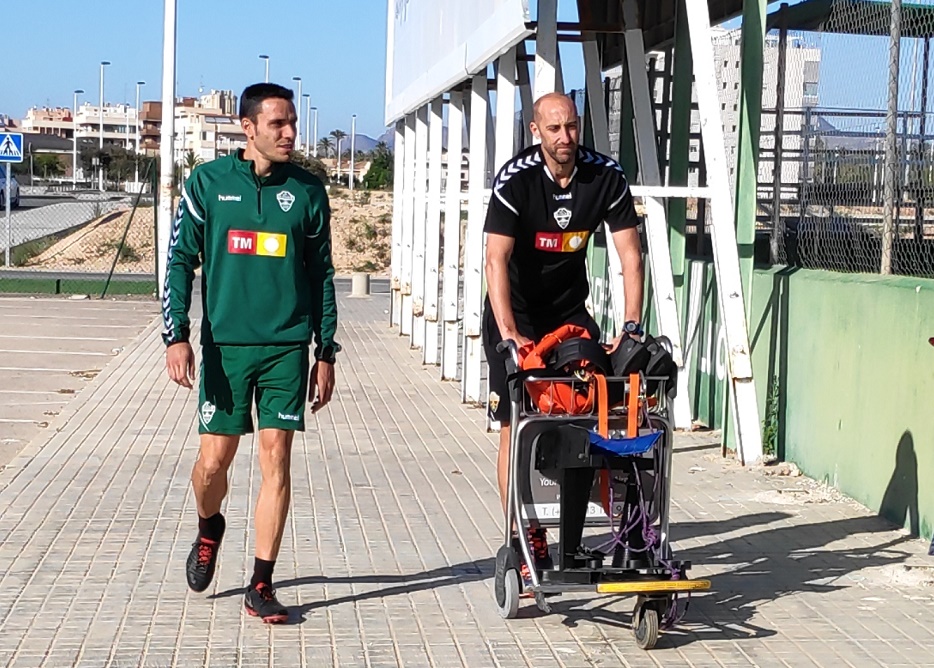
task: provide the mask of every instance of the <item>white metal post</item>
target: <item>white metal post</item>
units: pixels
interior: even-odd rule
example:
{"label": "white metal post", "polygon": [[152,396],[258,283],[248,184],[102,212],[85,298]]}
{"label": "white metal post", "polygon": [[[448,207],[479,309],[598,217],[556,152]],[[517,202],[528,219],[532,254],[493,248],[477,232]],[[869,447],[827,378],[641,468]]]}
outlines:
{"label": "white metal post", "polygon": [[312,140],[310,132],[310,123],[311,119],[310,108],[310,94],[304,94],[306,111],[305,116],[305,140],[302,147],[303,156],[308,157],[309,151],[309,146],[308,142]]}
{"label": "white metal post", "polygon": [[709,15],[706,3],[686,2],[699,113],[711,199],[712,223],[711,230],[718,297],[723,315],[734,407],[732,412],[740,460],[747,464],[755,464],[762,459],[762,442],[759,421],[758,401],[755,389],[734,223],[734,209],[728,176],[713,49],[711,44]]}
{"label": "white metal post", "polygon": [[516,92],[516,69],[517,61],[515,49],[510,49],[499,58],[497,72],[497,102],[496,111],[494,173],[499,171],[513,156],[515,132]]}
{"label": "white metal post", "polygon": [[[176,33],[176,0],[164,0],[164,23],[162,89],[162,116],[160,146],[160,185],[157,233],[158,247],[158,287],[161,299],[165,298],[164,291],[167,259],[172,227],[173,211],[173,186],[175,115]],[[163,307],[167,306],[163,301]]]}
{"label": "white metal post", "polygon": [[312,140],[313,142],[313,153],[314,157],[318,158],[318,142],[317,138],[318,128],[318,111],[317,107],[313,107],[312,110],[314,113],[314,119]]}
{"label": "white metal post", "polygon": [[450,93],[448,109],[448,131],[447,176],[445,184],[444,237],[443,244],[443,310],[442,315],[444,322],[441,378],[445,380],[453,380],[457,378],[459,338],[459,311],[461,219],[461,169],[463,149],[463,131],[464,113],[463,94],[458,91]]}
{"label": "white metal post", "polygon": [[486,68],[472,77],[470,112],[468,214],[464,261],[464,360],[462,378],[462,401],[477,403],[481,402],[482,347],[481,330],[483,253],[483,230],[485,210],[485,193],[487,186],[487,130],[489,107],[489,99],[487,73]]}
{"label": "white metal post", "polygon": [[265,61],[265,83],[269,83],[269,55],[262,54],[258,56],[260,59]]}
{"label": "white metal post", "polygon": [[391,290],[392,294],[391,305],[390,324],[397,327],[401,325],[401,275],[403,215],[405,194],[403,189],[405,165],[404,161],[405,139],[405,120],[399,120],[395,126],[393,201],[391,264]]}
{"label": "white metal post", "polygon": [[414,187],[413,191],[414,201],[413,266],[411,285],[412,289],[412,303],[413,329],[410,341],[413,348],[422,348],[425,340],[424,313],[426,217],[427,162],[428,156],[428,105],[424,105],[416,111],[415,140]]}
{"label": "white metal post", "polygon": [[134,161],[135,165],[135,183],[137,188],[139,188],[139,164],[140,142],[140,90],[141,86],[145,85],[145,81],[138,81],[136,85],[136,122],[135,151],[136,157]]}
{"label": "white metal post", "polygon": [[303,95],[302,92],[302,78],[298,76],[293,76],[292,79],[297,82],[298,86],[296,99],[298,104],[295,104],[297,114],[296,127],[296,140],[295,144],[300,147],[301,145],[301,137],[302,133],[301,124],[301,100]]}
{"label": "white metal post", "polygon": [[428,162],[428,189],[425,246],[424,295],[424,317],[425,327],[423,353],[424,364],[436,365],[439,361],[439,267],[441,223],[441,201],[443,118],[443,98],[439,96],[430,103]]}
{"label": "white metal post", "polygon": [[4,187],[5,191],[4,202],[6,225],[5,263],[6,268],[10,268],[11,258],[10,258],[12,243],[11,204],[11,184],[12,178],[11,163],[7,162],[5,165],[5,180]]}
{"label": "white metal post", "polygon": [[544,95],[555,91],[557,80],[556,73],[558,52],[557,31],[557,0],[539,0],[538,5],[534,90],[534,101]]}
{"label": "white metal post", "polygon": [[[678,365],[678,393],[673,404],[675,428],[691,429],[692,414],[688,391],[688,380],[684,360],[680,322],[675,295],[670,252],[666,209],[660,197],[643,197],[646,213],[645,226],[656,314],[659,322],[659,333],[671,340],[673,361]],[[640,180],[643,185],[652,186],[662,185],[657,149],[655,119],[645,62],[645,53],[642,29],[636,0],[624,0],[623,10],[627,28],[625,33],[626,55],[635,121]]]}
{"label": "white metal post", "polygon": [[532,143],[532,137],[530,124],[533,119],[533,94],[528,62],[526,58],[527,52],[525,42],[521,42],[516,46],[517,64],[517,83],[520,93],[522,136],[522,146],[528,148]]}
{"label": "white metal post", "polygon": [[352,115],[351,137],[350,162],[348,181],[349,179],[349,188],[352,192],[354,189],[355,173],[355,135],[356,113]]}
{"label": "white metal post", "polygon": [[[105,66],[110,65],[110,61],[101,61],[100,65],[99,116],[99,150],[103,152],[104,140],[104,70]],[[102,193],[104,190],[103,174],[104,166],[102,160],[99,166],[99,189]]]}
{"label": "white metal post", "polygon": [[74,91],[73,118],[73,176],[72,180],[73,184],[73,190],[77,189],[77,153],[77,132],[78,126],[77,122],[78,104],[78,95],[84,93],[84,89],[77,89]]}
{"label": "white metal post", "polygon": [[414,210],[415,126],[415,113],[409,113],[405,119],[404,154],[403,175],[402,220],[401,291],[402,298],[401,311],[400,334],[409,337],[412,333],[412,280],[413,258]]}
{"label": "white metal post", "polygon": [[[497,82],[496,113],[493,174],[497,173],[514,155],[515,127],[516,95],[517,54],[515,49],[511,49],[499,57],[497,71]],[[499,422],[491,420],[487,414],[488,429],[492,431],[499,431],[500,426]],[[485,395],[489,396],[489,389],[488,385]]]}

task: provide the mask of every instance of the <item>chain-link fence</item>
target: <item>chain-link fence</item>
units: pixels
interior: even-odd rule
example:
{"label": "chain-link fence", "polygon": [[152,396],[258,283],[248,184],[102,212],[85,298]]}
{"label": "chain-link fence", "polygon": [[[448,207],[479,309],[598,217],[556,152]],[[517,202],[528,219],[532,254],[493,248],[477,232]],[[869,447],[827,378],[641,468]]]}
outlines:
{"label": "chain-link fence", "polygon": [[908,4],[860,0],[828,0],[824,3],[787,7],[771,16],[767,44],[759,180],[759,231],[769,242],[772,263],[840,271],[934,276],[934,122],[929,95],[931,76],[930,40],[934,34],[934,0]]}
{"label": "chain-link fence", "polygon": [[139,295],[153,296],[156,291],[155,214],[155,161],[148,161],[140,171],[141,188],[135,194],[124,191],[73,189],[70,184],[24,185],[11,183],[11,189],[19,193],[11,197],[11,215],[7,219],[4,208],[0,206],[0,293],[88,294],[98,296]]}

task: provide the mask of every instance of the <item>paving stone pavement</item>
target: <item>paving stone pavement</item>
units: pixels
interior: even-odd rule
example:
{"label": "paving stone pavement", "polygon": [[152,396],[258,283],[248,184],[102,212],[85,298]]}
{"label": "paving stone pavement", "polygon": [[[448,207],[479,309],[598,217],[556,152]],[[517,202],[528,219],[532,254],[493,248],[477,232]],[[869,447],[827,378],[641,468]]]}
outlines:
{"label": "paving stone pavement", "polygon": [[293,453],[293,501],[276,573],[279,596],[292,610],[291,624],[269,628],[243,613],[240,596],[252,565],[252,507],[260,483],[253,438],[245,438],[234,462],[225,512],[229,523],[214,584],[204,595],[187,591],[183,564],[197,525],[188,477],[196,454],[196,395],[167,381],[156,321],[80,393],[39,440],[29,443],[0,477],[0,665],[117,667],[220,666],[536,666],[885,666],[930,665],[934,602],[925,547],[856,505],[805,479],[744,470],[721,455],[708,435],[679,435],[674,474],[672,533],[678,557],[694,561],[693,577],[711,576],[714,590],[694,598],[684,622],[648,654],[634,647],[628,627],[632,599],[586,595],[557,599],[549,616],[527,603],[519,620],[501,621],[492,599],[492,563],[501,532],[495,478],[495,435],[484,433],[481,410],[460,404],[458,386],[443,382],[387,323],[387,295],[356,299],[343,294],[340,300],[342,353],[334,404],[310,420]]}

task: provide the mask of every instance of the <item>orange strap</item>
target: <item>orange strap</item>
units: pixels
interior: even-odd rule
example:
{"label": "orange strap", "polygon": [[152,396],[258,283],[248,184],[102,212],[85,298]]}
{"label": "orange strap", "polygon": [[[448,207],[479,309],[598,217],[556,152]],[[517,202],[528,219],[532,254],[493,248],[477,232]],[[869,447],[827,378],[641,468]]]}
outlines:
{"label": "orange strap", "polygon": [[[604,438],[608,438],[609,434],[608,425],[608,394],[607,381],[605,376],[601,374],[596,374],[597,388],[598,416],[598,433]],[[609,470],[605,469],[601,469],[599,476],[599,482],[602,507],[609,518],[611,512],[609,496],[610,482]]]}
{"label": "orange strap", "polygon": [[628,405],[628,411],[627,438],[635,438],[638,434],[639,387],[639,374],[634,373],[630,375]]}

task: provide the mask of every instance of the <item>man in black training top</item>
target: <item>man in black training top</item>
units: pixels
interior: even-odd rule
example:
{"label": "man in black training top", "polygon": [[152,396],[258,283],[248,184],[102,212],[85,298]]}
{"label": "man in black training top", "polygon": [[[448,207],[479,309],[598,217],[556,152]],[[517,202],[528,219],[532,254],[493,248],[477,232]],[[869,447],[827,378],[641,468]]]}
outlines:
{"label": "man in black training top", "polygon": [[[579,120],[575,105],[568,96],[552,92],[536,101],[531,131],[542,143],[524,150],[502,168],[495,179],[485,224],[487,239],[485,268],[488,287],[482,330],[486,356],[489,363],[489,408],[492,418],[502,424],[498,462],[498,481],[504,508],[507,490],[510,406],[506,381],[505,354],[496,351],[497,344],[510,338],[520,347],[570,322],[586,327],[593,338],[599,339],[599,328],[584,306],[590,292],[585,262],[589,238],[605,220],[622,263],[625,295],[625,335],[642,337],[643,271],[638,221],[628,183],[618,162],[579,145]],[[529,538],[539,568],[551,568],[544,529],[530,529]]]}
{"label": "man in black training top", "polygon": [[[306,399],[313,402],[312,413],[329,403],[334,384],[337,315],[331,255],[330,212],[326,190],[318,178],[290,162],[296,135],[296,114],[291,90],[274,84],[258,84],[248,87],[241,97],[240,114],[248,148],[196,167],[186,181],[170,241],[163,307],[167,373],[174,382],[191,389],[195,371],[193,351],[189,342],[189,309],[195,268],[203,264],[202,291],[204,314],[201,331],[202,355],[198,409],[200,450],[191,478],[199,518],[198,533],[186,565],[188,586],[199,593],[210,586],[226,524],[220,508],[227,491],[227,475],[242,435],[253,432],[252,408],[255,401],[259,429],[258,452],[262,481],[256,503],[254,572],[243,602],[248,613],[268,622],[284,622],[289,614],[274,596],[272,577],[289,508],[291,450],[295,431],[303,431]],[[309,346],[314,339],[314,362],[310,369]]]}

